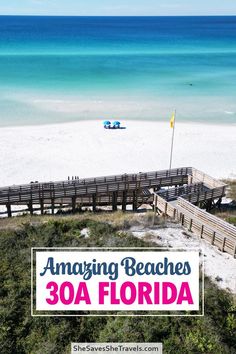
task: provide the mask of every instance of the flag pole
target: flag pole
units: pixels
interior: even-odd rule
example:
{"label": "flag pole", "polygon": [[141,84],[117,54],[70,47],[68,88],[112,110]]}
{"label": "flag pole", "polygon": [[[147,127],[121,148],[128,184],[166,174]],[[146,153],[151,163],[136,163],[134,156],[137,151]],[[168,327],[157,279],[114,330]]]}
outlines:
{"label": "flag pole", "polygon": [[175,108],[174,115],[174,121],[172,135],[171,145],[170,158],[169,171],[171,170],[172,164],[173,151],[174,141],[175,126],[176,114],[176,110]]}

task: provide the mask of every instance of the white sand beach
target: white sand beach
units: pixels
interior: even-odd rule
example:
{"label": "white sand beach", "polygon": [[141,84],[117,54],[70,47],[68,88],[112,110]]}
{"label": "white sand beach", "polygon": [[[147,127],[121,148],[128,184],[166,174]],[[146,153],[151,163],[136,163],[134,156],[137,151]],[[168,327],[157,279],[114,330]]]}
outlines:
{"label": "white sand beach", "polygon": [[[142,171],[151,171],[169,168],[170,147],[172,130],[169,126],[169,121],[163,122],[135,121],[122,121],[122,125],[127,128],[120,130],[105,130],[101,121],[82,121],[73,123],[65,123],[53,125],[9,127],[0,128],[1,133],[0,146],[1,155],[0,160],[0,186],[25,183],[32,181],[40,181],[63,180],[70,176],[86,177],[124,173],[134,173]],[[177,122],[176,126],[173,159],[172,167],[193,166],[206,172],[215,177],[236,178],[236,125],[215,125]]]}

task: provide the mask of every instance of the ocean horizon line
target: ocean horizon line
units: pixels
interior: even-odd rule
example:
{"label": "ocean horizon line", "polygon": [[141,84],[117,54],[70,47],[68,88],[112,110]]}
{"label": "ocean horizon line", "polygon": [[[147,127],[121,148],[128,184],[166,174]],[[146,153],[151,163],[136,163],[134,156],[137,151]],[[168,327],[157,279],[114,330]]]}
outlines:
{"label": "ocean horizon line", "polygon": [[236,17],[236,14],[220,14],[214,15],[216,14],[200,15],[149,15],[71,15],[41,14],[1,14],[0,17],[47,17],[64,18],[68,17],[73,18],[89,18],[93,17],[100,18],[105,18],[109,17],[112,18],[134,18],[132,17],[139,18],[197,18],[202,17],[206,18],[208,17],[212,18],[213,17],[217,18],[224,17]]}

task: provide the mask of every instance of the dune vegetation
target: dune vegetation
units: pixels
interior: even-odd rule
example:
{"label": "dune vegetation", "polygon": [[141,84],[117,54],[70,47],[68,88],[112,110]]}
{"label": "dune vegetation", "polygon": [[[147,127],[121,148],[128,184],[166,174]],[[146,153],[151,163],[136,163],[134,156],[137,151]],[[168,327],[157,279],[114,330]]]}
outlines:
{"label": "dune vegetation", "polygon": [[[235,305],[233,297],[227,292],[219,289],[206,277],[205,282],[205,317],[199,317],[41,317],[30,317],[30,247],[58,247],[67,246],[78,247],[87,246],[146,247],[150,246],[150,242],[139,240],[126,232],[127,225],[132,221],[132,215],[112,214],[89,215],[62,217],[35,217],[31,219],[27,217],[15,218],[8,222],[3,221],[0,232],[1,246],[1,333],[0,337],[1,353],[7,354],[14,353],[21,354],[26,353],[39,354],[43,353],[52,354],[70,353],[70,342],[163,342],[165,353],[222,353],[236,353],[236,328]],[[89,236],[85,237],[84,229],[89,232]]]}

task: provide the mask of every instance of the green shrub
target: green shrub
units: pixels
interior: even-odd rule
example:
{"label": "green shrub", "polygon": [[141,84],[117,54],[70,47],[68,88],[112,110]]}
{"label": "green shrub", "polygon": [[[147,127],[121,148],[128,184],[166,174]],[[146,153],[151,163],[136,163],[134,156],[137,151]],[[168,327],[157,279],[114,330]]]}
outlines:
{"label": "green shrub", "polygon": [[[70,342],[116,341],[151,342],[163,342],[165,353],[234,353],[236,346],[236,332],[235,311],[233,300],[229,293],[220,290],[206,278],[205,305],[205,316],[200,318],[192,317],[57,317],[30,317],[30,259],[31,247],[143,247],[154,246],[149,242],[145,242],[136,238],[125,232],[120,232],[110,223],[93,221],[88,218],[80,221],[76,220],[51,220],[42,224],[32,225],[26,222],[21,229],[0,232],[1,257],[0,261],[1,281],[2,285],[0,289],[1,320],[0,337],[1,353],[8,354],[42,354],[61,354],[70,352]],[[87,238],[81,236],[81,232],[84,228],[88,228],[90,232]]]}

